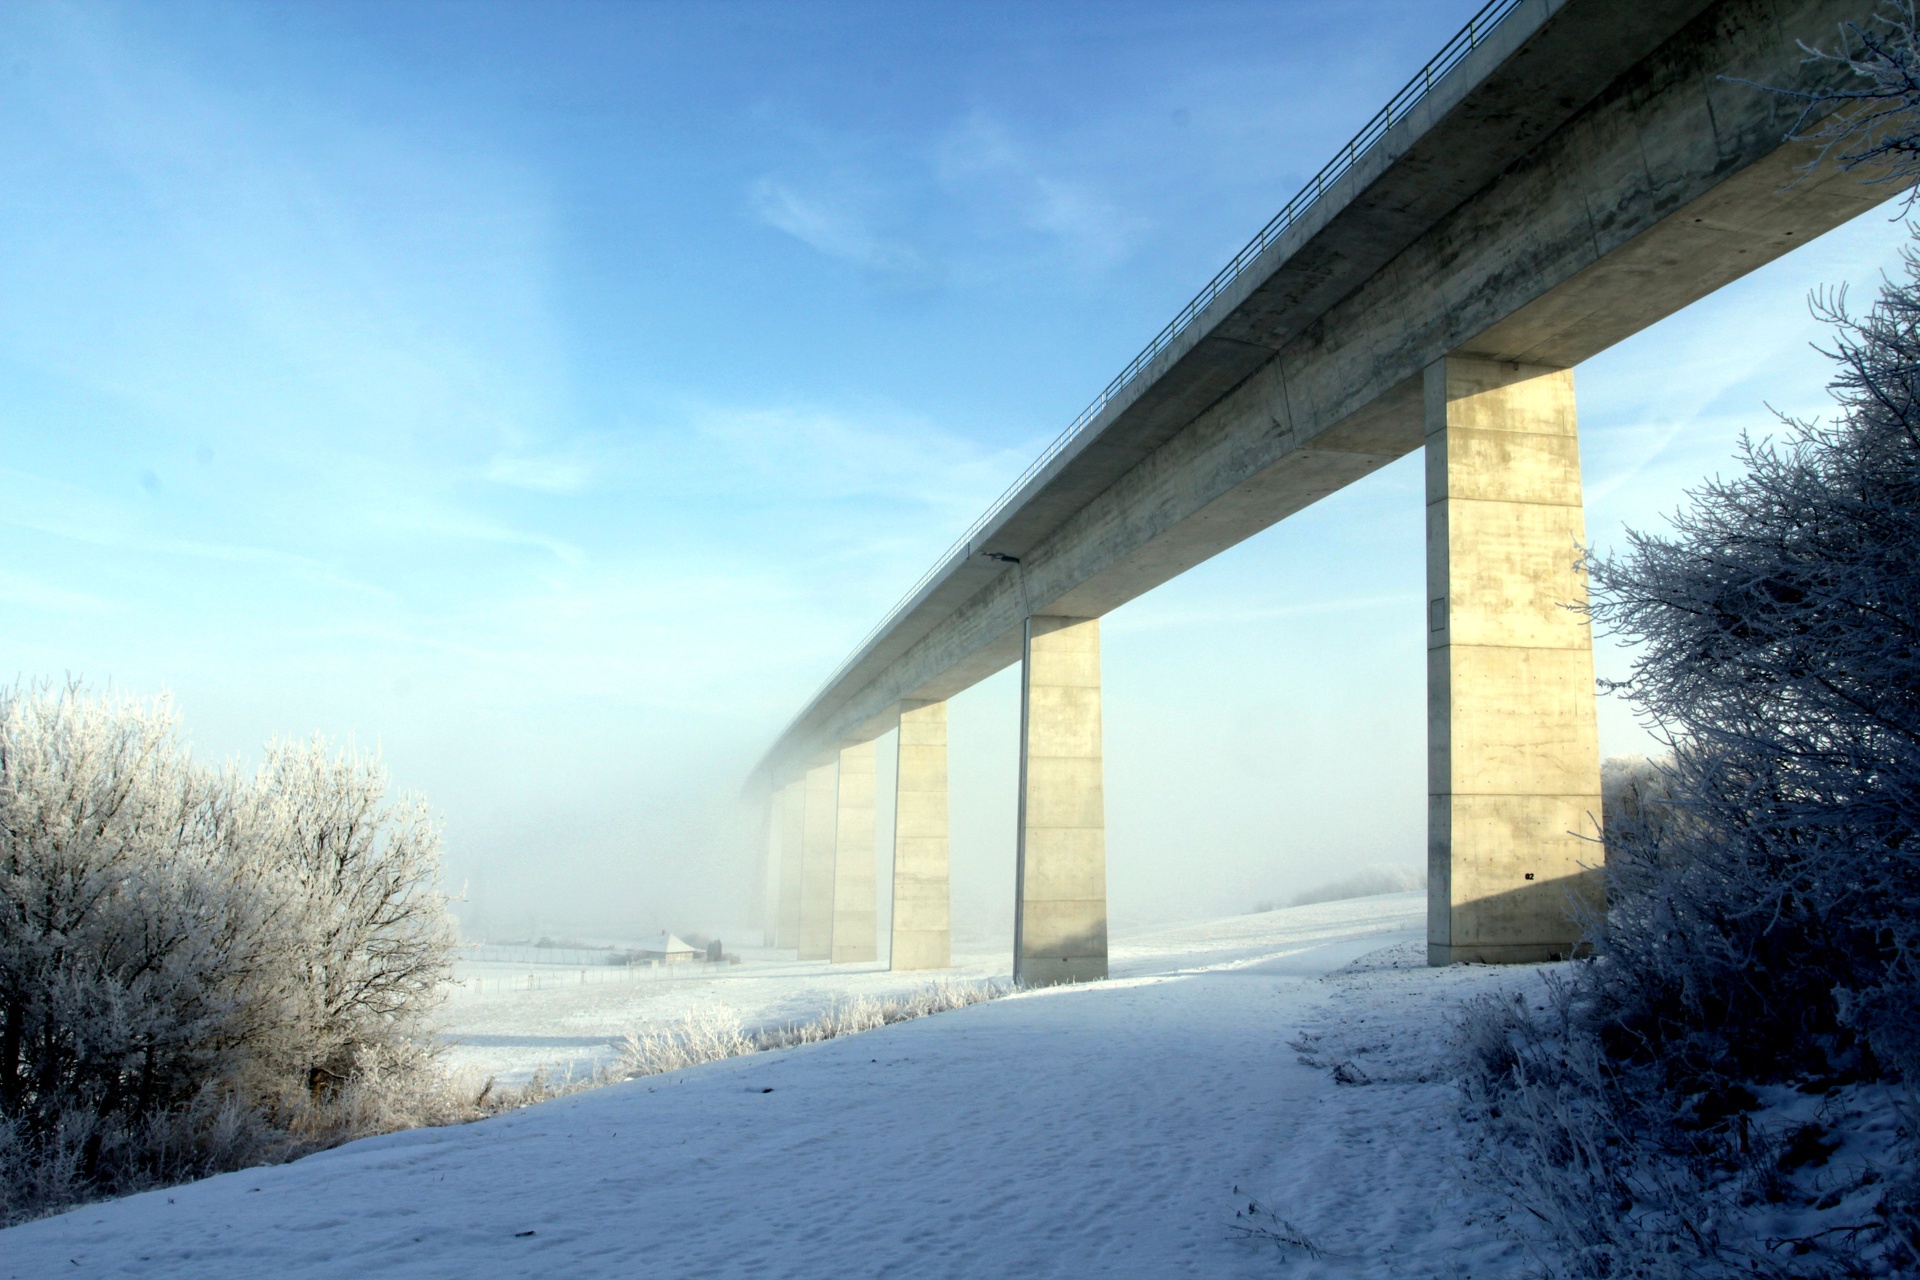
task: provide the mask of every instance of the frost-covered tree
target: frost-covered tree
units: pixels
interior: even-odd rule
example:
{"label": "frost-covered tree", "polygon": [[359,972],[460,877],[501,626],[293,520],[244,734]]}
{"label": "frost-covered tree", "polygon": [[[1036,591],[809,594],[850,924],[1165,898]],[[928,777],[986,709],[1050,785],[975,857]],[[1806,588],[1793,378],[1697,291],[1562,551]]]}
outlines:
{"label": "frost-covered tree", "polygon": [[1820,89],[1800,90],[1766,86],[1770,91],[1800,100],[1805,108],[1792,133],[1820,146],[1811,170],[1829,164],[1860,173],[1866,181],[1910,189],[1920,180],[1920,13],[1914,0],[1886,0],[1869,20],[1840,27],[1841,44],[1830,50],[1803,46],[1810,62],[1837,69],[1843,74]]}
{"label": "frost-covered tree", "polygon": [[434,882],[440,854],[437,832],[418,801],[389,802],[379,765],[328,752],[322,743],[274,746],[257,776],[207,770],[190,761],[168,704],[93,697],[71,688],[0,690],[0,1219],[82,1195],[189,1175],[273,1153],[357,1076],[422,1064],[420,1026],[449,967],[455,933]]}
{"label": "frost-covered tree", "polygon": [[[1855,1031],[1882,1057],[1920,1075],[1920,483],[1920,262],[1910,250],[1903,277],[1889,281],[1865,315],[1850,311],[1843,291],[1817,297],[1815,310],[1833,324],[1835,414],[1825,422],[1788,421],[1778,443],[1742,442],[1743,475],[1698,489],[1665,536],[1630,534],[1627,553],[1593,564],[1593,617],[1642,650],[1623,691],[1672,744],[1661,782],[1670,800],[1609,831],[1614,906],[1606,925],[1604,978],[1618,1049],[1679,1056],[1681,1067],[1745,1070],[1862,1066]],[[1894,0],[1869,22],[1843,27],[1840,47],[1808,54],[1849,73],[1805,99],[1804,135],[1822,144],[1821,161],[1908,188],[1920,177],[1920,31],[1913,0]]]}
{"label": "frost-covered tree", "polygon": [[1667,820],[1628,825],[1613,837],[1616,895],[1603,946],[1620,1035],[1745,1071],[1858,1064],[1849,1023],[1868,1029],[1874,1045],[1916,1067],[1907,1030],[1920,1023],[1920,555],[1920,259],[1913,256],[1865,315],[1850,312],[1841,293],[1816,303],[1834,327],[1836,413],[1826,421],[1787,421],[1779,442],[1741,442],[1742,474],[1697,489],[1667,535],[1630,534],[1626,552],[1593,564],[1593,617],[1640,648],[1625,693],[1669,739]]}
{"label": "frost-covered tree", "polygon": [[330,751],[322,740],[301,744],[275,743],[253,789],[262,813],[254,825],[287,894],[287,982],[291,984],[290,1065],[304,1072],[313,1088],[324,1089],[345,1080],[367,1053],[412,1041],[446,978],[455,934],[434,886],[440,863],[439,833],[424,802],[415,797],[388,803],[386,776],[377,765]]}

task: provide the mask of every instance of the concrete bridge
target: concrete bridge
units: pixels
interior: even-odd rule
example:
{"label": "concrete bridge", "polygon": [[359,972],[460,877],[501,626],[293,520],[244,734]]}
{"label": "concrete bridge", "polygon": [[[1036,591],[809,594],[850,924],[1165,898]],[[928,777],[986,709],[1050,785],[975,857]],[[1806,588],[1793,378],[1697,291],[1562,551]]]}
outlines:
{"label": "concrete bridge", "polygon": [[1798,106],[1748,83],[1805,87],[1832,68],[1805,65],[1797,41],[1832,46],[1840,23],[1868,18],[1873,0],[1494,0],[1196,298],[954,546],[828,680],[761,760],[750,786],[768,801],[772,941],[836,963],[877,959],[875,740],[898,727],[891,958],[896,969],[948,964],[946,700],[999,669],[1021,663],[1015,976],[1035,985],[1105,977],[1107,950],[1099,621],[1103,614],[1413,450],[1425,449],[1429,589],[1424,612],[1429,692],[1429,955],[1431,962],[1536,960],[1566,954],[1578,939],[1568,904],[1594,892],[1599,771],[1591,643],[1576,552],[1584,531],[1573,367],[1587,358],[1895,194],[1829,168],[1804,175],[1812,149],[1785,140]]}

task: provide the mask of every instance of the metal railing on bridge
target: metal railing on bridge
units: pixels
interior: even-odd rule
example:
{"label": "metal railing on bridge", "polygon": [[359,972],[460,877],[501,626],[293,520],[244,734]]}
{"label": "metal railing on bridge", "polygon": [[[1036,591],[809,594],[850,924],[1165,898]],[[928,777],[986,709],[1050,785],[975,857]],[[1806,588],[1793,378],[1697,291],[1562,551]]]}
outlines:
{"label": "metal railing on bridge", "polygon": [[1489,0],[1447,44],[1297,193],[1269,221],[1176,315],[963,533],[913,585],[812,696],[809,707],[841,678],[870,643],[892,626],[920,592],[957,560],[967,557],[972,541],[1046,465],[1059,455],[1160,354],[1282,234],[1301,219],[1334,183],[1357,165],[1396,122],[1404,118],[1446,74],[1473,52],[1525,0]]}

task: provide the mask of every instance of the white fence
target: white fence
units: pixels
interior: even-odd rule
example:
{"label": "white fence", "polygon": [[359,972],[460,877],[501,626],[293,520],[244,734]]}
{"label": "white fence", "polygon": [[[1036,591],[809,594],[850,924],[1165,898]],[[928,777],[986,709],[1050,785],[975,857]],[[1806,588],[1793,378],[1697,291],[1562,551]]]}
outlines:
{"label": "white fence", "polygon": [[[454,980],[454,985],[474,994],[545,990],[554,988],[666,980],[672,977],[661,967],[639,965],[631,967],[564,968],[548,965],[544,970],[521,973],[505,972],[461,973]],[[674,966],[683,970],[692,966]]]}
{"label": "white fence", "polygon": [[613,948],[569,948],[483,943],[473,947],[466,958],[475,962],[527,965],[559,965],[577,968],[588,967],[623,966],[633,963],[646,963],[634,959],[631,952]]}
{"label": "white fence", "polygon": [[[604,952],[569,952],[563,949],[523,947],[482,947],[457,968],[452,984],[474,994],[591,986],[612,983],[658,982],[706,978],[726,967],[701,959],[671,964],[636,960],[633,964],[599,962],[572,965],[556,958],[570,954],[604,955]],[[737,958],[729,956],[728,964],[738,963]]]}

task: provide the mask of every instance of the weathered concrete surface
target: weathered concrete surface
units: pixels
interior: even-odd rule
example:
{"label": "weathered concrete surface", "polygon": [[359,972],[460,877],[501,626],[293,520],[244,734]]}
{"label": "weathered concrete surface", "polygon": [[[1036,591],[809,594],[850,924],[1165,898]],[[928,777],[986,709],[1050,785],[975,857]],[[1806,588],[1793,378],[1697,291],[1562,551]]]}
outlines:
{"label": "weathered concrete surface", "polygon": [[[1860,0],[1567,0],[1519,9],[1214,305],[990,526],[967,559],[950,567],[802,713],[761,765],[772,782],[788,777],[822,744],[873,733],[902,699],[944,699],[1018,659],[1026,612],[1097,617],[1422,444],[1422,371],[1452,353],[1570,366],[1895,194],[1830,171],[1796,182],[1810,151],[1782,141],[1794,104],[1722,76],[1786,85],[1809,82],[1796,41],[1830,41],[1837,22],[1861,16]],[[986,551],[1022,559],[1022,584]]]}
{"label": "weathered concrete surface", "polygon": [[801,944],[801,914],[805,804],[805,781],[797,778],[775,794],[775,821],[779,858],[775,947],[799,950]]}
{"label": "weathered concrete surface", "polygon": [[945,702],[908,702],[900,706],[898,729],[890,965],[893,970],[941,969],[950,966],[950,913],[947,707]]}
{"label": "weathered concrete surface", "polygon": [[839,754],[833,897],[831,959],[834,963],[867,962],[877,959],[876,818],[876,746],[870,740],[845,747]]}
{"label": "weathered concrete surface", "polygon": [[1034,986],[1104,979],[1108,972],[1103,766],[1098,618],[1032,617],[1027,625],[1022,685],[1015,939],[1015,980]]}
{"label": "weathered concrete surface", "polygon": [[1596,877],[1581,866],[1598,862],[1599,763],[1590,626],[1582,612],[1587,584],[1578,564],[1584,529],[1573,371],[1475,358],[1449,358],[1428,368],[1425,378],[1428,570],[1429,840],[1429,958],[1435,964],[1549,959],[1571,954],[1581,930],[1569,911],[1571,893],[1593,894]]}
{"label": "weathered concrete surface", "polygon": [[833,941],[837,803],[837,764],[827,763],[807,770],[804,780],[802,848],[801,906],[798,951],[801,960],[830,960]]}

